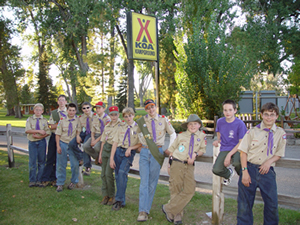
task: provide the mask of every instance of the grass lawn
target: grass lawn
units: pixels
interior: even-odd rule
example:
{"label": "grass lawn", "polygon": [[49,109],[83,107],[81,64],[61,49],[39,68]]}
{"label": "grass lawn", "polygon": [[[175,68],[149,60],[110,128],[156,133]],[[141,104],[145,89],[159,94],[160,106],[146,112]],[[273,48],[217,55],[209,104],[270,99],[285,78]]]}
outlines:
{"label": "grass lawn", "polygon": [[[114,224],[142,224],[135,221],[138,215],[139,179],[129,178],[128,183],[126,197],[126,207],[116,212],[111,210],[110,206],[99,205],[102,198],[101,191],[101,186],[100,171],[92,170],[92,174],[88,177],[84,177],[85,187],[81,189],[69,190],[65,186],[63,192],[57,193],[54,187],[38,188],[39,187],[28,188],[28,155],[15,154],[15,168],[7,168],[7,155],[6,151],[0,151],[0,224]],[[212,196],[204,194],[196,193],[184,211],[184,224],[211,224],[210,220],[204,213],[210,212],[212,207],[211,202]],[[169,196],[168,186],[160,184],[157,187],[150,215],[151,219],[143,224],[169,224],[161,210],[161,205],[167,203]],[[236,210],[237,204],[235,200],[226,198],[225,203],[224,224],[236,224]],[[300,224],[300,212],[281,208],[279,212],[280,214],[280,224]],[[254,207],[254,214],[255,224],[263,224],[263,204],[256,204]],[[66,186],[70,179],[70,169],[68,166]]]}

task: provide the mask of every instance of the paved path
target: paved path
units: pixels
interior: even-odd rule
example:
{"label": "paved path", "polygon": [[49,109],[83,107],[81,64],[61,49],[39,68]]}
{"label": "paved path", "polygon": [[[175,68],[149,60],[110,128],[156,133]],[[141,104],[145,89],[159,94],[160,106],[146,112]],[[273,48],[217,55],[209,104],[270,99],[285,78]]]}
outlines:
{"label": "paved path", "polygon": [[[300,196],[300,169],[293,169],[283,168],[277,167],[279,168],[275,168],[277,175],[278,193],[281,194],[295,196]],[[195,171],[195,176],[196,180],[204,182],[212,183],[212,171],[211,173],[212,165],[211,163],[196,162]],[[286,158],[300,159],[300,146],[291,145],[287,145],[286,150]],[[13,137],[13,144],[16,146],[27,149],[28,147],[28,142],[26,137]],[[204,155],[212,156],[212,144],[213,140],[208,138],[207,151]],[[133,169],[139,169],[139,154],[136,154],[135,158],[133,162]],[[165,161],[160,174],[167,174],[167,169],[168,159],[165,159]],[[6,137],[0,135],[0,145],[6,145]],[[237,187],[238,176],[234,176],[233,180],[231,185]],[[13,131],[20,132],[24,132],[24,128],[13,128]],[[0,126],[0,131],[4,131],[6,127]],[[164,148],[168,145],[168,138],[166,138],[166,142]],[[201,190],[201,191],[210,193],[210,191],[205,190]]]}

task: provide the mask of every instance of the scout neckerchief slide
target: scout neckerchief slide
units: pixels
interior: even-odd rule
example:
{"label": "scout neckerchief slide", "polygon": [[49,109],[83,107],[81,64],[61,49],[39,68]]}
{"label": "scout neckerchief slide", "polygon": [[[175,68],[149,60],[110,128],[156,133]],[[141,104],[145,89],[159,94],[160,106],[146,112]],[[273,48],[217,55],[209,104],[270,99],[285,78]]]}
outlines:
{"label": "scout neckerchief slide", "polygon": [[164,161],[164,155],[159,152],[159,149],[153,140],[151,134],[150,134],[148,129],[147,126],[144,126],[144,124],[146,125],[145,121],[143,115],[141,118],[137,120],[137,123],[141,131],[142,132],[145,139],[148,147],[149,147],[151,153],[156,160],[159,164],[160,164],[161,168]]}

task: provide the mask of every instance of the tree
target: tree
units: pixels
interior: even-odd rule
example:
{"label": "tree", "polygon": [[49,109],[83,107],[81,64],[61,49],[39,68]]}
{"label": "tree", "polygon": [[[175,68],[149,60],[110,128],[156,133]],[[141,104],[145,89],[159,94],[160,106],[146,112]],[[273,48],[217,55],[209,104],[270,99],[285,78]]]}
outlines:
{"label": "tree", "polygon": [[21,67],[20,58],[20,49],[16,46],[10,45],[9,41],[11,37],[12,31],[10,27],[12,23],[8,20],[4,20],[0,19],[0,79],[3,85],[5,93],[6,104],[7,110],[7,116],[14,115],[17,119],[22,117],[19,104],[19,96],[16,82],[19,77],[23,76],[25,70]]}
{"label": "tree", "polygon": [[289,90],[291,95],[295,94],[298,95],[298,99],[300,96],[300,58],[295,58],[294,60],[294,64],[291,68],[291,70],[289,74],[288,75],[288,79],[287,79],[290,85]]}
{"label": "tree", "polygon": [[139,104],[142,108],[144,103],[143,98],[150,84],[152,77],[153,72],[151,62],[141,61],[137,61],[136,65],[137,71],[140,75],[139,82],[139,87],[138,94],[136,88],[135,89],[135,94],[139,100],[140,104]]}
{"label": "tree", "polygon": [[119,112],[123,112],[122,111],[127,105],[127,92],[128,84],[128,64],[126,59],[124,59],[123,64],[120,69],[121,71],[121,75],[119,79],[118,93],[116,97],[116,104],[119,108]]}
{"label": "tree", "polygon": [[177,69],[175,77],[178,87],[178,92],[176,100],[178,112],[180,116],[185,118],[191,113],[197,114],[202,118],[213,119],[214,115],[221,116],[222,111],[221,104],[224,100],[230,98],[238,102],[241,91],[241,86],[248,88],[252,74],[252,69],[246,56],[245,49],[238,47],[234,48],[231,44],[226,43],[227,37],[225,33],[226,29],[226,23],[216,23],[218,15],[213,13],[210,18],[215,18],[206,27],[205,33],[201,27],[201,21],[194,20],[192,29],[193,33],[188,36],[187,43],[183,41],[184,33],[176,42],[178,53],[178,58]]}

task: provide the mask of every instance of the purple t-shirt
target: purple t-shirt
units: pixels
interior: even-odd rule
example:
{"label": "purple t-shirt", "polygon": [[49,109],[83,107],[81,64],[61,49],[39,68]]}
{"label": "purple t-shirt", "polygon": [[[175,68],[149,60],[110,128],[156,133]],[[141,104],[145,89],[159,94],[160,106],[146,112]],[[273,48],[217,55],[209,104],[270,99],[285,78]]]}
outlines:
{"label": "purple t-shirt", "polygon": [[216,132],[219,132],[221,135],[221,146],[220,151],[230,151],[238,144],[239,140],[243,138],[247,131],[247,129],[244,122],[238,118],[234,118],[236,119],[234,121],[230,123],[226,122],[226,117],[221,117],[223,118],[218,119],[217,123]]}

